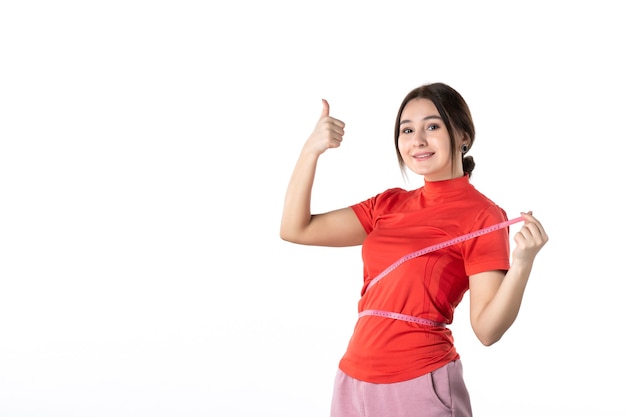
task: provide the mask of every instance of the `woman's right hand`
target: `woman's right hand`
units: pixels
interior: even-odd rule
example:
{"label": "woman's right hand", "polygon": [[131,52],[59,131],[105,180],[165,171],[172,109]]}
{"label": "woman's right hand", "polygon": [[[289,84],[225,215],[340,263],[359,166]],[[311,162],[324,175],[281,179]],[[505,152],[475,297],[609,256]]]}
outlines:
{"label": "woman's right hand", "polygon": [[328,149],[340,147],[344,133],[344,122],[329,116],[329,106],[327,100],[322,100],[323,108],[319,119],[312,133],[305,143],[293,171],[286,193],[280,231],[280,236],[283,240],[299,244],[336,247],[361,245],[367,234],[351,206],[322,213],[311,215],[311,192],[315,175],[318,157]]}
{"label": "woman's right hand", "polygon": [[329,103],[324,99],[322,99],[323,108],[319,119],[313,131],[304,146],[304,151],[310,151],[317,155],[320,155],[330,148],[335,148],[339,147],[343,139],[345,123],[338,119],[334,118],[329,115]]}

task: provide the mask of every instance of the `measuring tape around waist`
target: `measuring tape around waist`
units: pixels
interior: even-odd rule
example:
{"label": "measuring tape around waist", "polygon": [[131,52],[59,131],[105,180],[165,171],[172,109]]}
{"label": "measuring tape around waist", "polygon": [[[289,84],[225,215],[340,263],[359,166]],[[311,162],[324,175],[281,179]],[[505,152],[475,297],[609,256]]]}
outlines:
{"label": "measuring tape around waist", "polygon": [[370,282],[363,293],[364,294],[375,284],[385,276],[401,264],[409,260],[440,249],[451,246],[458,243],[475,238],[506,227],[512,224],[520,222],[525,219],[521,216],[516,218],[499,223],[452,239],[441,243],[436,244],[408,254],[404,256],[392,264],[383,271]]}
{"label": "measuring tape around waist", "polygon": [[405,321],[413,323],[436,327],[446,328],[447,327],[446,323],[441,322],[437,322],[429,319],[407,315],[406,314],[390,312],[386,311],[378,310],[373,310],[365,310],[359,313],[358,317],[360,318],[366,316],[375,316]]}

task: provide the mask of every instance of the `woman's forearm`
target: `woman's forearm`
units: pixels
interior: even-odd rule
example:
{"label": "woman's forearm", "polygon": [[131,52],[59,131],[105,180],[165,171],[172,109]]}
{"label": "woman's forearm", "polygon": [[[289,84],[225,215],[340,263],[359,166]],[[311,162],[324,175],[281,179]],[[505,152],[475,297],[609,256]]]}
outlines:
{"label": "woman's forearm", "polygon": [[283,240],[292,241],[297,241],[298,237],[310,222],[311,218],[311,209],[310,211],[312,189],[319,155],[303,150],[298,158],[288,185],[285,197],[280,230],[280,236]]}

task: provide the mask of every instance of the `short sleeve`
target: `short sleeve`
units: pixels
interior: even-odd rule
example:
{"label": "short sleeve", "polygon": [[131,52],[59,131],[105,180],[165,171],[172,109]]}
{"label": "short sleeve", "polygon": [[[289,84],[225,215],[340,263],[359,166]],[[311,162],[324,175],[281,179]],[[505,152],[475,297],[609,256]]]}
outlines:
{"label": "short sleeve", "polygon": [[[466,241],[463,245],[463,255],[466,273],[469,276],[479,273],[494,270],[508,270],[510,267],[510,257],[509,226]],[[480,213],[475,220],[474,224],[471,231],[474,231],[492,226],[507,220],[506,212],[496,205],[492,205]]]}

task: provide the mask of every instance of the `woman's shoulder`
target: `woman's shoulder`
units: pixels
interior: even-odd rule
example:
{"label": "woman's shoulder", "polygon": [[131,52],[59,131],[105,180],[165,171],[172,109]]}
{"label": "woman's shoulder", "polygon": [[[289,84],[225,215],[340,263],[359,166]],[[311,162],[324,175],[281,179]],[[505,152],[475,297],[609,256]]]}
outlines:
{"label": "woman's shoulder", "polygon": [[370,197],[354,205],[353,207],[359,207],[370,211],[381,212],[385,212],[397,209],[398,205],[410,199],[410,197],[414,194],[415,190],[407,190],[400,187],[392,187]]}

